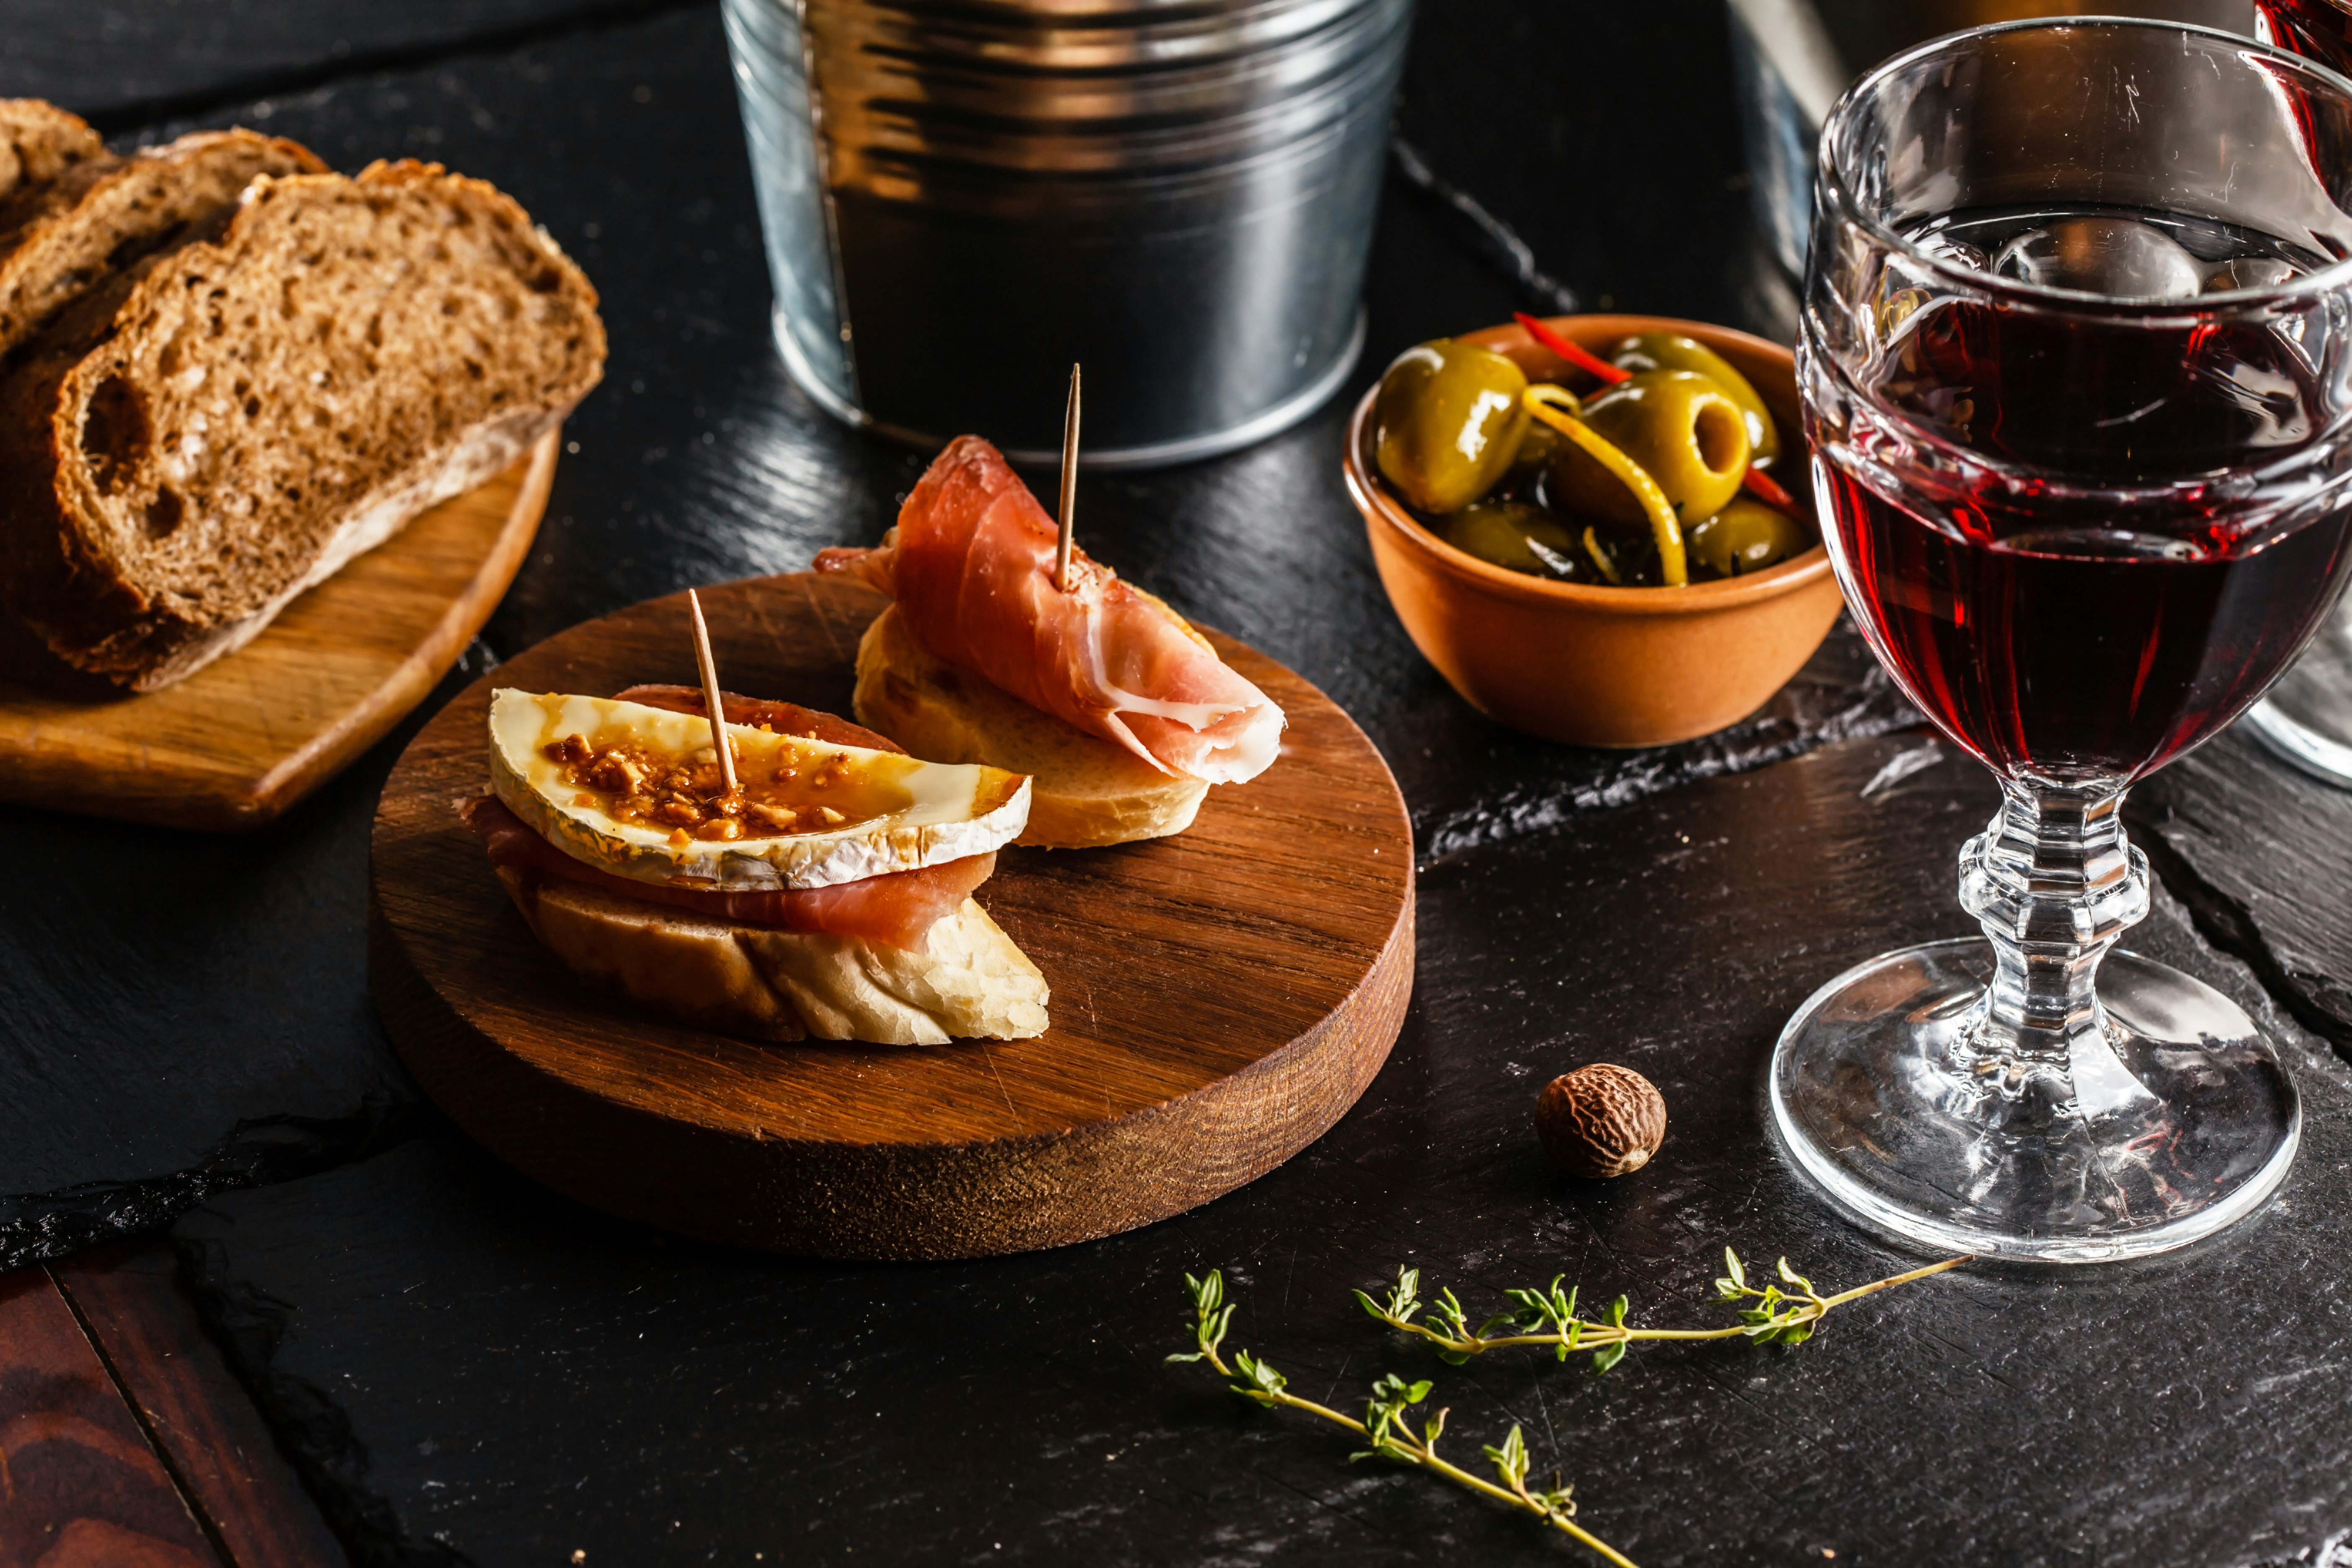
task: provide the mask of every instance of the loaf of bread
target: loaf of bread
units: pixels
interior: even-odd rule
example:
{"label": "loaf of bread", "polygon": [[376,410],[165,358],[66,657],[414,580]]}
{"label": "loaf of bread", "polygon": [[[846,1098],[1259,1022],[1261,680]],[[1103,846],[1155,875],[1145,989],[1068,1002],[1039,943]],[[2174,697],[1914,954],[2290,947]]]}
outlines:
{"label": "loaf of bread", "polygon": [[372,166],[355,178],[322,174],[255,178],[220,235],[156,252],[91,289],[18,352],[0,384],[0,582],[10,607],[65,660],[142,692],[171,683],[252,638],[291,598],[393,534],[418,511],[496,476],[556,425],[601,376],[606,343],[589,282],[514,203],[487,184],[407,162]]}
{"label": "loaf of bread", "polygon": [[[103,142],[96,132],[79,118],[40,100],[0,100],[0,204],[14,204],[21,198],[34,198],[74,164],[105,156]],[[5,206],[0,206],[0,233],[19,221]]]}
{"label": "loaf of bread", "polygon": [[859,642],[853,709],[860,723],[887,736],[918,758],[941,763],[984,763],[1033,777],[1028,823],[1016,843],[1051,848],[1095,847],[1176,834],[1190,827],[1209,786],[1198,778],[1163,773],[1135,754],[1029,705],[978,675],[937,658],[913,637],[899,609],[894,605],[870,625]]}
{"label": "loaf of bread", "polygon": [[115,277],[146,256],[194,238],[215,236],[230,219],[241,195],[258,174],[324,174],[326,165],[298,143],[242,130],[193,134],[121,159],[103,153],[81,158],[0,212],[0,356],[16,348],[82,295]]}
{"label": "loaf of bread", "polygon": [[497,873],[535,935],[576,974],[664,1013],[718,1032],[774,1041],[816,1037],[890,1045],[934,1045],[960,1037],[1026,1038],[1046,1029],[1048,988],[1040,972],[971,899],[934,924],[921,953],[848,936],[718,921],[513,866],[500,866]]}

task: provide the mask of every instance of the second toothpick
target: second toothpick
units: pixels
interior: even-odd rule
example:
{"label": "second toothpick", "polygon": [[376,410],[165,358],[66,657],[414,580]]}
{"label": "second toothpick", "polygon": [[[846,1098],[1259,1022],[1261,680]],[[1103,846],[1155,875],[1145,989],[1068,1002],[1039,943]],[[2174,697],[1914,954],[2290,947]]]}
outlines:
{"label": "second toothpick", "polygon": [[1069,573],[1074,540],[1074,509],[1079,444],[1081,401],[1081,369],[1074,363],[1066,405],[1059,495],[1059,534],[1055,577],[1055,588],[1066,593],[1069,586]]}

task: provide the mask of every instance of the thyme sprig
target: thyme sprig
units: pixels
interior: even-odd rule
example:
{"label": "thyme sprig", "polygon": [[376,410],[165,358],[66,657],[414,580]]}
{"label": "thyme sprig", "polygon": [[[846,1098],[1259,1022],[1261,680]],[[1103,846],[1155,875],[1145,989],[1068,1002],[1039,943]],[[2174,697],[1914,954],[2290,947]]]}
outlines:
{"label": "thyme sprig", "polygon": [[[1455,1365],[1493,1350],[1522,1345],[1551,1347],[1562,1362],[1573,1352],[1590,1352],[1600,1374],[1617,1365],[1633,1341],[1746,1339],[1757,1343],[1801,1344],[1832,1309],[1875,1292],[1941,1273],[1970,1259],[1958,1257],[1824,1297],[1782,1257],[1777,1264],[1778,1283],[1752,1286],[1736,1252],[1725,1248],[1726,1275],[1715,1281],[1717,1300],[1747,1303],[1736,1325],[1703,1330],[1645,1329],[1628,1326],[1629,1298],[1617,1296],[1601,1321],[1578,1317],[1576,1289],[1561,1290],[1562,1275],[1543,1289],[1515,1289],[1505,1292],[1517,1310],[1492,1317],[1474,1329],[1450,1289],[1428,1302],[1420,1299],[1418,1269],[1404,1268],[1384,1303],[1357,1289],[1356,1300],[1374,1319],[1431,1342],[1442,1359]],[[1373,1384],[1362,1420],[1287,1392],[1286,1376],[1246,1350],[1235,1350],[1229,1363],[1221,1351],[1234,1310],[1219,1270],[1201,1279],[1185,1276],[1192,1303],[1197,1350],[1168,1356],[1171,1363],[1207,1363],[1236,1394],[1262,1405],[1297,1410],[1355,1432],[1370,1443],[1350,1458],[1383,1458],[1425,1469],[1538,1518],[1620,1568],[1635,1568],[1627,1558],[1576,1523],[1572,1489],[1555,1472],[1550,1488],[1530,1488],[1526,1480],[1529,1457],[1519,1425],[1499,1445],[1482,1448],[1499,1479],[1492,1482],[1438,1456],[1448,1411],[1442,1407],[1415,1425],[1410,1411],[1425,1401],[1433,1384],[1385,1373]]]}
{"label": "thyme sprig", "polygon": [[1579,1318],[1575,1288],[1561,1291],[1561,1275],[1544,1289],[1515,1289],[1504,1292],[1517,1310],[1490,1317],[1475,1329],[1450,1288],[1426,1302],[1419,1296],[1419,1269],[1404,1267],[1384,1303],[1358,1289],[1353,1293],[1367,1313],[1390,1326],[1429,1342],[1442,1360],[1458,1366],[1475,1355],[1512,1346],[1549,1346],[1563,1363],[1571,1352],[1591,1351],[1596,1373],[1610,1372],[1635,1341],[1705,1341],[1745,1338],[1759,1343],[1800,1344],[1811,1336],[1822,1319],[1833,1309],[1874,1292],[1940,1273],[1969,1260],[1958,1257],[1824,1297],[1782,1257],[1778,1263],[1779,1284],[1750,1285],[1738,1254],[1725,1247],[1726,1275],[1714,1281],[1718,1300],[1753,1302],[1740,1311],[1738,1324],[1714,1329],[1655,1329],[1627,1326],[1628,1297],[1619,1295],[1601,1321]]}
{"label": "thyme sprig", "polygon": [[1527,1482],[1528,1455],[1520,1427],[1515,1424],[1501,1446],[1486,1446],[1483,1451],[1499,1479],[1492,1482],[1442,1458],[1436,1450],[1448,1414],[1444,1407],[1421,1420],[1418,1432],[1408,1412],[1426,1400],[1433,1385],[1426,1379],[1409,1384],[1391,1373],[1374,1382],[1362,1420],[1287,1392],[1286,1376],[1246,1350],[1235,1350],[1229,1363],[1220,1352],[1234,1306],[1225,1296],[1221,1271],[1212,1270],[1202,1279],[1185,1276],[1194,1311],[1197,1351],[1168,1356],[1170,1363],[1204,1362],[1227,1381],[1234,1393],[1266,1407],[1293,1409],[1360,1434],[1370,1446],[1351,1455],[1354,1459],[1380,1458],[1434,1472],[1464,1487],[1537,1516],[1620,1568],[1635,1568],[1629,1560],[1575,1522],[1571,1489],[1555,1474],[1549,1489],[1531,1489]]}

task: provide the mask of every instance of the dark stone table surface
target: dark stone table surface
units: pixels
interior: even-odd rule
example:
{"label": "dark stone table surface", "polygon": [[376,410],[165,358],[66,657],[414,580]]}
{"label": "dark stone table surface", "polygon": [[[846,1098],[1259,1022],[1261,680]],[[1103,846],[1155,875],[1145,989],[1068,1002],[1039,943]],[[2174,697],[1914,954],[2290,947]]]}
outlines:
{"label": "dark stone table surface", "polygon": [[[1635,754],[1554,748],[1486,724],[1422,664],[1385,605],[1336,468],[1344,410],[1398,346],[1575,297],[1789,335],[1793,301],[1748,226],[1722,13],[1713,0],[1611,7],[1451,0],[1423,9],[1369,288],[1371,356],[1342,397],[1291,433],[1215,463],[1082,482],[1088,546],[1137,581],[1299,669],[1350,710],[1389,757],[1412,812],[1422,861],[1418,992],[1391,1062],[1355,1112],[1291,1164],[1217,1205],[1132,1235],[1028,1258],[927,1267],[803,1263],[709,1249],[623,1226],[533,1189],[454,1134],[393,1059],[366,999],[362,924],[371,806],[409,726],[272,828],[228,840],[16,812],[0,837],[0,1268],[165,1228],[240,1373],[356,1561],[394,1563],[1325,1562],[1583,1560],[1527,1521],[1414,1474],[1349,1462],[1343,1436],[1243,1406],[1198,1368],[1161,1364],[1186,1339],[1182,1274],[1222,1267],[1242,1300],[1234,1337],[1343,1406],[1384,1369],[1436,1379],[1463,1455],[1522,1423],[1542,1469],[1575,1480],[1586,1523],[1642,1563],[2317,1563],[2352,1531],[2352,803],[2230,735],[2142,786],[2129,816],[2160,877],[2156,912],[2130,942],[2229,991],[2277,1038],[2305,1095],[2306,1145],[2279,1201],[2217,1242],[2142,1266],[2065,1272],[1964,1270],[1848,1307],[1802,1349],[1650,1348],[1607,1378],[1528,1356],[1449,1368],[1381,1332],[1349,1300],[1409,1263],[1479,1307],[1560,1272],[1652,1321],[1716,1321],[1706,1294],[1725,1242],[1842,1287],[1908,1266],[1810,1196],[1766,1144],[1759,1072],[1780,1023],[1821,979],[1895,942],[1968,931],[1951,889],[1954,849],[1992,808],[1989,780],[1922,731],[1844,628],[1763,715],[1706,742]],[[768,289],[716,7],[587,0],[373,0],[329,7],[243,0],[14,0],[0,33],[0,93],[53,97],[131,144],[193,126],[247,123],[299,137],[346,169],[377,156],[432,156],[511,190],[596,279],[613,339],[609,379],[575,417],[541,539],[512,593],[431,707],[492,662],[582,618],[688,584],[801,566],[820,545],[875,539],[924,458],[834,425],[785,381],[767,338]],[[1532,1093],[1551,1073],[1602,1058],[1647,1072],[1673,1107],[1669,1142],[1650,1170],[1602,1187],[1549,1174],[1530,1138]],[[1514,277],[1457,194],[1525,237],[1545,277]]]}

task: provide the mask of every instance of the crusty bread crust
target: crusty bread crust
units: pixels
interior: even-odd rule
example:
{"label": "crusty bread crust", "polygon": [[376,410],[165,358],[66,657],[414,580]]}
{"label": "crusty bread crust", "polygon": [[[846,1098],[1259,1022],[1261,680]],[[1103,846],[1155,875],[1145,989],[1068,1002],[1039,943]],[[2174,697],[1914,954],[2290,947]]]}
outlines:
{"label": "crusty bread crust", "polygon": [[1048,988],[1040,972],[972,900],[932,926],[927,952],[920,954],[851,937],[713,921],[520,868],[499,867],[497,873],[535,935],[575,973],[667,1015],[712,1031],[765,1040],[835,1039],[889,1045],[938,1045],[960,1037],[1032,1038],[1047,1027]]}
{"label": "crusty bread crust", "polygon": [[[105,148],[97,132],[79,118],[42,100],[0,100],[0,204],[11,203],[34,189],[55,181],[75,163],[105,158]],[[0,231],[16,222],[5,207],[0,207]]]}
{"label": "crusty bread crust", "polygon": [[1209,786],[1198,779],[1163,774],[1128,751],[1029,706],[976,674],[951,665],[922,647],[894,605],[874,621],[860,639],[853,707],[859,722],[887,736],[916,756],[935,762],[988,764],[1032,775],[1032,797],[1028,824],[1017,844],[1058,848],[1093,847],[1173,835],[1190,826]]}
{"label": "crusty bread crust", "polygon": [[395,532],[420,510],[497,475],[558,423],[601,377],[605,344],[593,287],[518,205],[486,184],[406,162],[372,166],[354,180],[325,174],[256,179],[222,237],[155,256],[68,310],[22,353],[0,391],[0,563],[8,604],[66,660],[140,691],[165,686],[256,636],[293,596]]}
{"label": "crusty bread crust", "polygon": [[326,165],[297,142],[240,129],[192,134],[125,158],[104,156],[81,162],[50,185],[38,204],[11,204],[8,232],[0,234],[0,356],[16,348],[83,294],[148,254],[198,237],[226,222],[245,188],[258,175],[325,173]]}

